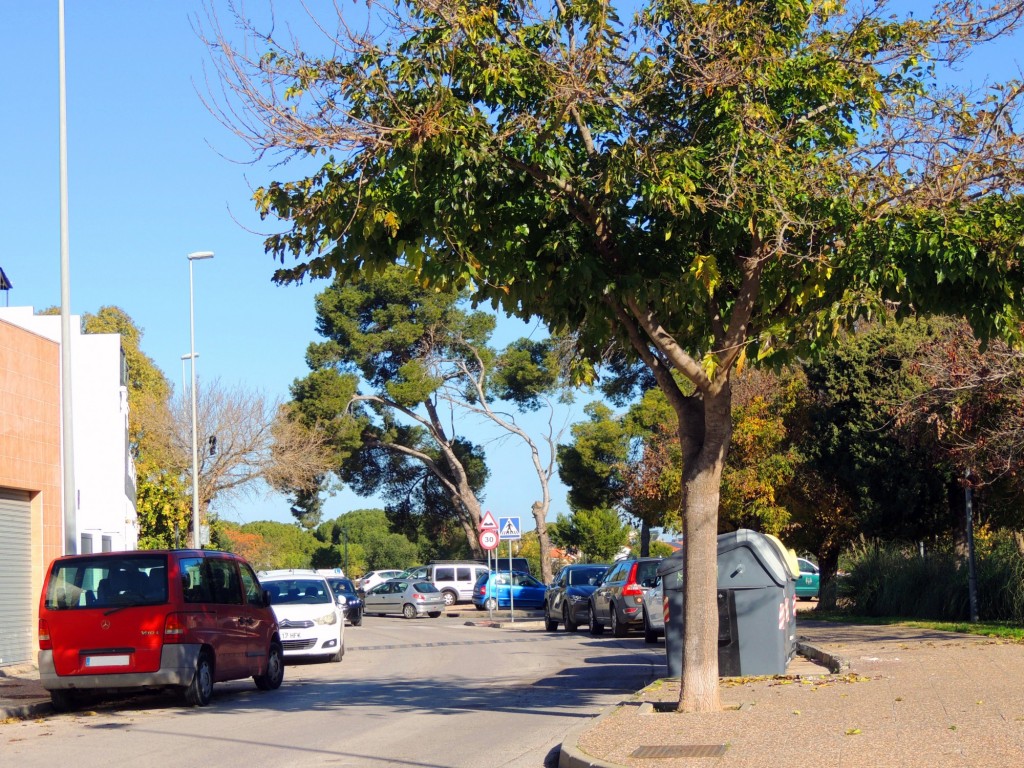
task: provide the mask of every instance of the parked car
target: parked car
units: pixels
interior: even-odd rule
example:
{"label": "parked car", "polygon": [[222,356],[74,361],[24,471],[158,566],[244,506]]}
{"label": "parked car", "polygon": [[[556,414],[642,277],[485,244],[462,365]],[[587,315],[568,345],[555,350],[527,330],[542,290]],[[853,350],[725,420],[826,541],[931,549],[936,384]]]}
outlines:
{"label": "parked car", "polygon": [[260,573],[260,582],[269,595],[272,608],[277,618],[285,657],[318,657],[325,661],[341,662],[344,655],[344,622],[345,598],[335,596],[325,577],[313,571],[285,570]]}
{"label": "parked car", "polygon": [[404,575],[406,571],[396,570],[375,570],[367,573],[358,581],[358,589],[364,593],[368,592],[378,585],[390,579],[397,578]]}
{"label": "parked car", "polygon": [[76,707],[81,692],[92,690],[170,689],[179,692],[186,704],[196,707],[210,704],[214,682],[251,677],[261,691],[279,688],[284,676],[283,650],[277,622],[267,596],[251,566],[235,554],[208,550],[156,550],[69,555],[55,559],[46,572],[39,608],[39,678],[58,712]]}
{"label": "parked car", "polygon": [[472,601],[478,610],[505,608],[543,608],[548,587],[528,573],[491,571],[481,574],[474,588]]}
{"label": "parked car", "polygon": [[390,579],[378,585],[364,595],[364,613],[369,614],[400,614],[410,619],[425,615],[435,619],[441,615],[445,607],[444,597],[438,589],[428,581],[406,578]]}
{"label": "parked car", "polygon": [[817,599],[819,594],[819,567],[805,558],[798,558],[799,570],[799,576],[796,583],[795,590],[797,598],[801,600]]}
{"label": "parked car", "polygon": [[602,634],[605,626],[610,626],[615,637],[624,637],[630,629],[641,629],[643,620],[642,611],[644,593],[656,584],[657,578],[657,568],[662,558],[629,558],[618,561],[611,566],[589,600],[589,628],[592,635]]}
{"label": "parked car", "polygon": [[548,631],[556,631],[560,622],[570,632],[576,631],[580,624],[586,624],[588,620],[588,600],[609,566],[602,564],[572,564],[564,567],[556,574],[545,596],[545,626]]}
{"label": "parked car", "polygon": [[364,607],[363,599],[358,594],[355,586],[351,579],[327,576],[327,580],[335,596],[342,595],[345,599],[344,615],[348,623],[354,626],[361,626]]}
{"label": "parked car", "polygon": [[662,578],[657,576],[655,585],[646,591],[643,596],[643,625],[645,643],[654,643],[665,633],[664,610],[664,596]]}
{"label": "parked car", "polygon": [[430,582],[442,592],[446,605],[451,606],[458,602],[471,600],[475,583],[481,574],[487,572],[486,564],[470,561],[438,561],[411,569],[408,573],[408,577],[422,579]]}

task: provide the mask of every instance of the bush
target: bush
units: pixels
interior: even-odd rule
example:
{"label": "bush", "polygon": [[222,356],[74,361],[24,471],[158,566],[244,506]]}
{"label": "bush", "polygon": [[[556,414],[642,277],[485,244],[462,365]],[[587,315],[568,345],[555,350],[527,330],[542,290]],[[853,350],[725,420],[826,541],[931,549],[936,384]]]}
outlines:
{"label": "bush", "polygon": [[[864,616],[909,618],[942,621],[964,621],[970,618],[967,560],[947,551],[928,552],[924,558],[913,548],[890,543],[876,543],[857,548],[851,553],[849,574],[837,582],[837,604],[845,610]],[[1000,539],[990,547],[976,554],[978,607],[979,620],[1024,623],[1024,560],[1013,542],[1008,539]]]}

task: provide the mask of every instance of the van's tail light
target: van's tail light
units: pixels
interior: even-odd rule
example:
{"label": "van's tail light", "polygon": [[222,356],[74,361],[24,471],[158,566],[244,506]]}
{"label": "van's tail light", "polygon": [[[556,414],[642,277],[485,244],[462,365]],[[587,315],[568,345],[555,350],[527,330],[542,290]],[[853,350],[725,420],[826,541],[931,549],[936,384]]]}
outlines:
{"label": "van's tail light", "polygon": [[43,619],[39,619],[38,624],[38,642],[40,650],[52,650],[52,643],[48,623]]}
{"label": "van's tail light", "polygon": [[177,613],[169,613],[165,620],[163,638],[165,643],[180,643],[185,642],[185,637],[188,631],[187,614]]}

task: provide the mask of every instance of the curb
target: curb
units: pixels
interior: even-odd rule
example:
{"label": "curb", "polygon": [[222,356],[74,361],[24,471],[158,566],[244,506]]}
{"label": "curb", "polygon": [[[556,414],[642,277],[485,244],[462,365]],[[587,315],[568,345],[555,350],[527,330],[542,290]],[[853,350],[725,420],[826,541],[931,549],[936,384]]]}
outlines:
{"label": "curb", "polygon": [[[593,718],[573,727],[566,735],[560,749],[558,768],[628,768],[619,763],[614,763],[589,756],[580,750],[577,745],[580,737],[604,718],[611,715],[622,706],[622,701],[605,709]],[[824,651],[803,639],[796,642],[796,653],[826,668],[833,674],[838,674],[850,668],[849,660]]]}
{"label": "curb", "polygon": [[12,706],[0,708],[0,722],[13,719],[26,719],[53,713],[52,704],[48,701],[43,702],[36,702],[31,704]]}

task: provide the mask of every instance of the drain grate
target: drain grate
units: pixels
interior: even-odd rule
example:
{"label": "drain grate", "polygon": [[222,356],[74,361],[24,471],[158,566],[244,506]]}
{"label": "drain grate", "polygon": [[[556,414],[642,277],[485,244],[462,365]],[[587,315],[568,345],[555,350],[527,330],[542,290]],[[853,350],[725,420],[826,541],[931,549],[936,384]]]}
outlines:
{"label": "drain grate", "polygon": [[726,745],[669,745],[665,746],[646,746],[637,748],[630,756],[637,758],[688,758],[711,757],[722,757],[726,750]]}

